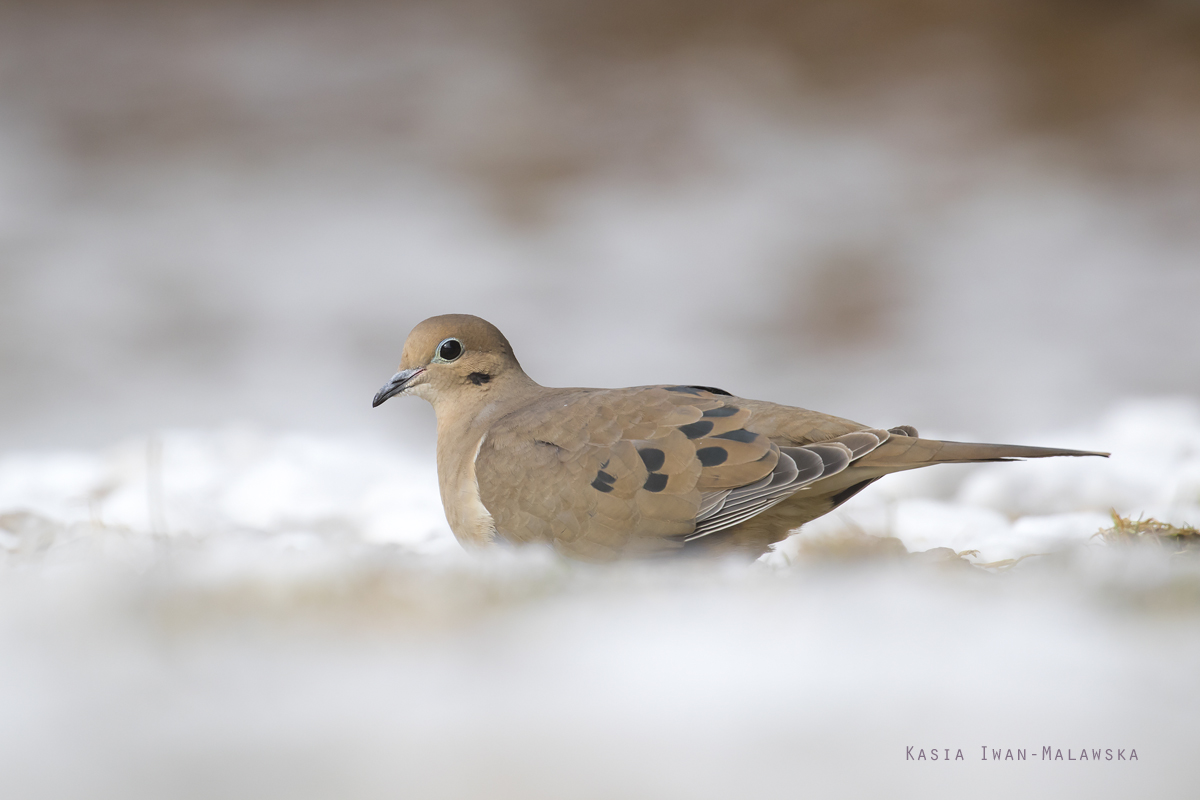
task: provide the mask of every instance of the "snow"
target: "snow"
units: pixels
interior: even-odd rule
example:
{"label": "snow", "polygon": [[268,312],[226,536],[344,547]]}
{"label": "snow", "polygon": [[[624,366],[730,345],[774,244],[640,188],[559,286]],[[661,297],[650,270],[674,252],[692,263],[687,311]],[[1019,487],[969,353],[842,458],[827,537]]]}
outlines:
{"label": "snow", "polygon": [[[1183,522],[1200,520],[1200,407],[1179,399],[1127,402],[1091,425],[1034,443],[1112,449],[1113,458],[942,467],[887,478],[755,563],[580,565],[535,549],[468,556],[456,545],[442,517],[434,467],[400,443],[239,428],[167,431],[96,452],[9,452],[0,457],[0,759],[13,797],[549,797],[1041,796],[1185,796],[1198,775],[1190,744],[1200,706],[1197,566],[1153,547],[1106,545],[1091,536],[1117,511]],[[1038,553],[1009,570],[971,568],[941,558],[822,560],[807,544],[866,535],[896,535],[911,550],[978,550],[976,564]],[[1139,761],[1075,761],[1081,748],[1137,750]],[[907,746],[919,752],[963,751],[963,761],[905,761]],[[1026,751],[1026,761],[983,761],[983,747]],[[1040,760],[1043,746],[1063,750],[1063,762]]]}

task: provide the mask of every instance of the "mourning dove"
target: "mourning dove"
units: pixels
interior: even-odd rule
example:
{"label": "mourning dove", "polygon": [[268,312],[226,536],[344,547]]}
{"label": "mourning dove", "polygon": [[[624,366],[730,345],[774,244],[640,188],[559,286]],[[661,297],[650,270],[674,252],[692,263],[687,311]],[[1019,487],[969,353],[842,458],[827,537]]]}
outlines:
{"label": "mourning dove", "polygon": [[1107,454],[1063,449],[940,441],[920,438],[911,426],[880,429],[805,409],[740,398],[713,387],[681,385],[604,389],[542,387],[525,374],[504,335],[487,321],[467,314],[431,317],[415,327],[406,340],[399,370],[374,398],[373,407],[397,395],[416,395],[432,403],[437,417],[437,464],[441,497],[449,525],[462,545],[545,542],[565,556],[590,561],[691,552],[739,552],[757,556],[805,523],[833,510],[885,474],[936,464]]}

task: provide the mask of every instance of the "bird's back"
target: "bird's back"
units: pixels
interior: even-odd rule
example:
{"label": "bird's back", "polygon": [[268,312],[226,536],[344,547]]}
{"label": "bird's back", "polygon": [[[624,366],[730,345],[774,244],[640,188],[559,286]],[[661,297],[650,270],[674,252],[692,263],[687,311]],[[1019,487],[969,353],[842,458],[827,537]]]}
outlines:
{"label": "bird's back", "polygon": [[1087,454],[1076,451],[1003,445],[967,444],[920,439],[913,428],[878,429],[815,411],[734,397],[711,387],[650,386],[621,389],[541,389],[489,425],[475,463],[480,497],[492,515],[497,537],[514,542],[548,542],[565,555],[590,560],[696,551],[760,554],[799,526],[832,510],[886,473],[939,463]]}

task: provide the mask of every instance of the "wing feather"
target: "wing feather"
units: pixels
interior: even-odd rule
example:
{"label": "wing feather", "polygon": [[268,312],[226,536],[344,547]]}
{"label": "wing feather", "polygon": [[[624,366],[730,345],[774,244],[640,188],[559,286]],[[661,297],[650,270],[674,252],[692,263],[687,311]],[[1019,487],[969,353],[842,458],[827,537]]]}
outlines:
{"label": "wing feather", "polygon": [[475,465],[481,500],[492,515],[498,534],[513,541],[548,540],[566,556],[604,561],[624,553],[651,553],[677,549],[688,541],[726,529],[765,511],[816,480],[845,469],[854,460],[874,449],[889,434],[859,430],[817,443],[795,446],[773,439],[767,430],[755,430],[758,407],[737,398],[690,387],[648,387],[626,390],[558,390],[493,425]]}
{"label": "wing feather", "polygon": [[766,478],[734,489],[705,504],[705,514],[698,515],[696,529],[684,541],[691,541],[724,530],[745,521],[782,502],[807,485],[846,469],[850,463],[875,449],[888,437],[871,431],[862,431],[845,435],[831,442],[800,447],[780,447],[779,463]]}

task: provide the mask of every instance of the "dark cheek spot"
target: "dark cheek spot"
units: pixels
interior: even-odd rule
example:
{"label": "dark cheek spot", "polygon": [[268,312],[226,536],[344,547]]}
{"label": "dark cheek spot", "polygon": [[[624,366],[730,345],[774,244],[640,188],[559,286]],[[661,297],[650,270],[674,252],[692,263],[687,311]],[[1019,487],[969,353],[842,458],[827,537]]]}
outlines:
{"label": "dark cheek spot", "polygon": [[661,492],[666,486],[668,482],[668,475],[659,473],[651,473],[648,477],[643,487],[646,490],[650,492]]}
{"label": "dark cheek spot", "polygon": [[649,473],[659,471],[665,462],[665,453],[660,449],[647,447],[638,451]]}
{"label": "dark cheek spot", "polygon": [[488,383],[493,378],[490,374],[479,372],[473,372],[468,375],[468,379],[476,386]]}
{"label": "dark cheek spot", "polygon": [[710,467],[719,465],[725,462],[728,457],[728,453],[723,447],[705,447],[697,450],[696,454],[701,463],[702,467]]}
{"label": "dark cheek spot", "polygon": [[712,430],[714,426],[713,422],[706,420],[701,420],[696,422],[680,426],[679,430],[683,432],[689,439],[695,439],[707,434]]}

